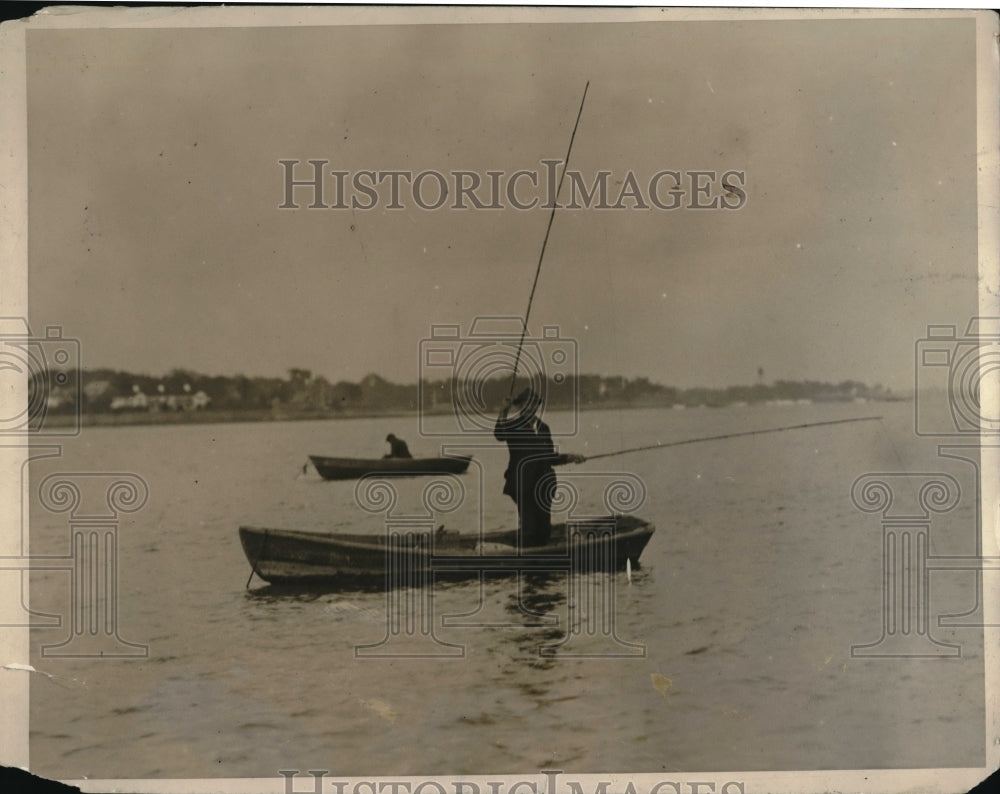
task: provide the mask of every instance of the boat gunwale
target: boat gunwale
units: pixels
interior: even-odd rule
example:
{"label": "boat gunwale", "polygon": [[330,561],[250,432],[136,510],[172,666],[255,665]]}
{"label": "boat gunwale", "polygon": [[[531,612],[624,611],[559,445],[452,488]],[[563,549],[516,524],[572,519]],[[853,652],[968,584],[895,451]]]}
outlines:
{"label": "boat gunwale", "polygon": [[[382,551],[386,550],[385,535],[381,534],[368,536],[354,534],[346,535],[330,532],[315,532],[265,527],[253,525],[241,525],[239,529],[240,537],[269,535],[273,537],[367,551]],[[458,554],[446,554],[447,550],[461,551],[461,538],[476,542],[465,549],[473,548],[480,543],[492,543],[508,546],[516,551],[520,546],[500,540],[517,534],[515,530],[503,530],[496,532],[479,534],[469,533],[459,535],[459,542],[440,549],[441,556],[467,556]],[[636,519],[640,524],[622,532],[614,532],[615,542],[645,535],[652,536],[657,528],[652,522]],[[550,548],[557,548],[568,545],[568,538],[564,535],[561,542],[530,548],[534,551]],[[433,543],[431,547],[417,546],[409,547],[416,551],[431,554],[435,552]]]}
{"label": "boat gunwale", "polygon": [[366,466],[391,462],[406,463],[407,465],[426,462],[437,463],[447,462],[462,463],[469,463],[473,459],[473,455],[432,456],[428,457],[393,458],[389,457],[375,458],[345,457],[336,457],[308,454],[309,459],[315,464],[317,461],[324,465],[335,466]]}

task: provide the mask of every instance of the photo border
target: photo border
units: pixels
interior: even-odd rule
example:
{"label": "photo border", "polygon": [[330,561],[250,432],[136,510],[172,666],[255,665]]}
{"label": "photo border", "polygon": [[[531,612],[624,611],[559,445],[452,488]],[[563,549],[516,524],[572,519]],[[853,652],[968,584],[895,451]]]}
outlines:
{"label": "photo border", "polygon": [[[976,18],[979,251],[979,313],[983,316],[1000,316],[1000,172],[998,168],[998,82],[996,51],[997,17],[985,11],[791,11],[680,9],[573,9],[518,8],[434,8],[356,6],[335,8],[192,8],[106,9],[93,7],[51,11],[22,22],[6,23],[0,33],[0,102],[7,112],[0,114],[0,139],[6,143],[0,164],[0,200],[4,209],[4,227],[0,239],[0,316],[27,316],[27,159],[25,37],[29,29],[112,28],[260,27],[308,25],[488,24],[495,23],[685,21],[733,18],[776,20],[823,19]],[[624,791],[630,782],[640,794],[666,779],[682,783],[715,781],[717,792],[726,781],[742,781],[747,792],[849,791],[894,792],[914,789],[954,791],[974,786],[1000,765],[1000,686],[1000,651],[997,627],[984,628],[984,652],[986,692],[985,767],[976,768],[695,773],[565,775],[591,786],[599,780],[611,780],[609,794]],[[28,728],[30,671],[9,666],[28,663],[29,629],[4,628],[0,630],[0,652],[7,667],[0,670],[0,687],[7,717],[0,725],[0,744],[5,750],[5,763],[30,768]],[[131,779],[67,780],[84,791],[185,792],[287,792],[286,783],[276,772],[275,778],[141,780]],[[982,453],[983,555],[996,555],[1000,513],[1000,456],[996,447],[984,446]],[[25,450],[12,442],[0,442],[0,504],[5,505],[4,525],[20,527],[20,513],[28,491],[20,476]],[[523,775],[435,776],[435,780],[476,782],[503,781],[509,786],[520,780],[535,780],[545,792],[545,773],[534,769]],[[986,622],[1000,624],[1000,603],[995,572],[984,572]],[[0,598],[4,604],[21,598],[20,589],[9,576],[0,578]],[[21,553],[11,532],[0,533],[0,557]],[[1000,393],[995,378],[981,396],[985,404],[1000,405]],[[376,783],[404,779],[424,781],[430,777],[366,777]],[[312,791],[305,769],[298,779],[296,791]],[[12,398],[27,402],[27,384]],[[328,777],[352,785],[363,778]]]}

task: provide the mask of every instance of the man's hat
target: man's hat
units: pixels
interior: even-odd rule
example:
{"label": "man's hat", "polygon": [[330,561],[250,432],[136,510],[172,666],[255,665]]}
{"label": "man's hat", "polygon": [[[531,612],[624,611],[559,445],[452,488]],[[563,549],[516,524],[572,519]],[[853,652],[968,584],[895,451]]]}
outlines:
{"label": "man's hat", "polygon": [[526,388],[515,397],[512,402],[514,406],[535,405],[540,404],[542,401],[541,397],[529,387],[530,388]]}

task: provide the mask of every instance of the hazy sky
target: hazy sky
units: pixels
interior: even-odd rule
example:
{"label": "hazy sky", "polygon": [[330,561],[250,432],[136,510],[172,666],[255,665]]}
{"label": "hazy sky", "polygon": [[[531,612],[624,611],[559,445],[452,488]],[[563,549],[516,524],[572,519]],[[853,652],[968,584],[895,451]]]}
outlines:
{"label": "hazy sky", "polygon": [[540,158],[564,156],[585,81],[591,82],[570,165],[587,175],[610,169],[613,183],[631,169],[644,181],[661,169],[745,170],[747,202],[739,211],[578,211],[557,213],[532,313],[532,331],[551,324],[578,342],[581,371],[651,378],[679,386],[751,383],[763,366],[766,379],[859,379],[905,389],[913,384],[913,345],[931,323],[963,324],[977,309],[974,19],[901,21],[730,22],[36,31],[28,33],[30,315],[36,329],[55,323],[80,340],[84,364],[159,373],[178,367],[219,374],[277,375],[299,365],[338,381],[376,371],[397,382],[417,379],[419,342],[435,323],[468,323],[474,316],[523,314],[548,216],[548,211],[278,210],[284,196],[282,158],[327,158],[330,169],[507,170],[538,168]]}

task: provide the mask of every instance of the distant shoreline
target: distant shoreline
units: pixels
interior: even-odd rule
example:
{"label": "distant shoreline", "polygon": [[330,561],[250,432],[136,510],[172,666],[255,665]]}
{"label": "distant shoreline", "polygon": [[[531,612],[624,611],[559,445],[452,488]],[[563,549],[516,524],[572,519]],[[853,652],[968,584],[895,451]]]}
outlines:
{"label": "distant shoreline", "polygon": [[[158,425],[175,425],[343,420],[377,418],[406,418],[420,415],[417,409],[344,409],[339,411],[317,410],[285,411],[269,409],[247,410],[152,411],[146,412],[98,413],[83,414],[80,419],[80,427],[120,427]],[[681,405],[666,405],[655,402],[603,402],[599,404],[585,404],[578,407],[582,411],[658,409],[689,410],[806,404],[831,404],[856,405],[860,402],[845,400],[817,400],[813,401],[765,401],[749,403],[726,403],[691,406]],[[73,414],[53,413],[45,417],[44,426],[54,428],[72,427],[75,422]],[[437,416],[452,415],[451,407],[425,411],[424,415]],[[913,398],[897,398],[890,400],[866,400],[867,404],[887,402],[912,402]],[[569,410],[569,407],[551,406],[550,411]]]}

